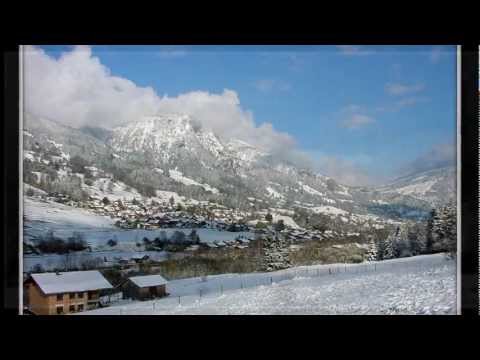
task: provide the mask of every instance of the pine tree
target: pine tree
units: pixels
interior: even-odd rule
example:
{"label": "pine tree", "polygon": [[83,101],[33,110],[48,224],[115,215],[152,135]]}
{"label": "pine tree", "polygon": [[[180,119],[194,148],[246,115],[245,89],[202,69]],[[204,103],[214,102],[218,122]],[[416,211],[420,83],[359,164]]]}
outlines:
{"label": "pine tree", "polygon": [[434,249],[438,251],[445,251],[452,255],[456,253],[457,232],[456,225],[456,206],[453,204],[448,204],[439,210],[437,216],[433,218],[432,231],[432,237],[434,244]]}
{"label": "pine tree", "polygon": [[433,245],[434,241],[433,236],[433,232],[434,222],[437,217],[436,209],[432,209],[430,212],[429,217],[427,221],[426,232],[426,239],[424,252],[428,254],[432,253],[433,251]]}
{"label": "pine tree", "polygon": [[283,220],[278,220],[276,224],[275,222],[274,229],[275,227],[275,231],[281,231],[285,229],[285,225]]}
{"label": "pine tree", "polygon": [[425,235],[421,225],[420,224],[416,224],[408,228],[408,235],[407,233],[408,239],[409,249],[412,256],[414,256],[423,253],[425,249]]}
{"label": "pine tree", "polygon": [[267,213],[266,217],[265,215],[265,220],[270,223],[272,222],[273,218],[273,216],[269,213]]}
{"label": "pine tree", "polygon": [[291,264],[289,258],[289,254],[288,241],[282,236],[276,235],[274,236],[267,236],[263,241],[263,269],[266,271],[273,271],[288,268],[292,265]]}
{"label": "pine tree", "polygon": [[369,238],[368,247],[369,245],[368,250],[366,254],[366,261],[369,262],[377,261],[378,260],[378,256],[377,243],[375,236],[371,235],[369,235],[368,240]]}
{"label": "pine tree", "polygon": [[393,250],[393,257],[398,258],[400,257],[411,256],[410,246],[408,232],[408,225],[403,225],[398,227],[393,238],[392,244]]}
{"label": "pine tree", "polygon": [[397,231],[393,232],[395,233],[389,235],[383,242],[383,253],[382,260],[391,259],[395,257],[394,246],[395,237],[397,233]]}

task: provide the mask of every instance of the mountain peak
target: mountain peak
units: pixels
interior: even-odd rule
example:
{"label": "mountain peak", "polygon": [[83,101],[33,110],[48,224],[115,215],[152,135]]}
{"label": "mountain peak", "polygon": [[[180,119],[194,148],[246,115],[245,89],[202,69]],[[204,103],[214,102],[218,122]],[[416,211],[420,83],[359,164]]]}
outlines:
{"label": "mountain peak", "polygon": [[167,114],[147,115],[132,123],[125,126],[126,127],[137,126],[143,126],[148,127],[153,129],[161,127],[181,127],[188,128],[193,127],[193,123],[192,119],[189,115],[177,113],[169,113]]}

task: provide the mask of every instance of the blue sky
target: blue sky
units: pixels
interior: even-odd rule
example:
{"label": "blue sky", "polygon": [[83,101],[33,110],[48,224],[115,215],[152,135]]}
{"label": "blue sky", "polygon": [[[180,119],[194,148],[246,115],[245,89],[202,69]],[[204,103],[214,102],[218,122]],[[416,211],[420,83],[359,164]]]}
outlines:
{"label": "blue sky", "polygon": [[[437,149],[455,145],[456,123],[456,55],[454,46],[245,46],[91,46],[92,53],[113,75],[128,79],[141,87],[152,87],[159,96],[167,95],[172,97],[198,90],[216,94],[227,88],[236,92],[242,109],[251,111],[257,125],[269,121],[277,131],[287,133],[294,139],[299,150],[308,154],[321,169],[327,159],[340,164],[369,178],[368,182],[394,177],[402,170],[407,171],[410,163],[420,164],[418,159],[427,156]],[[61,52],[70,51],[70,47],[42,46],[49,56],[58,58]]]}

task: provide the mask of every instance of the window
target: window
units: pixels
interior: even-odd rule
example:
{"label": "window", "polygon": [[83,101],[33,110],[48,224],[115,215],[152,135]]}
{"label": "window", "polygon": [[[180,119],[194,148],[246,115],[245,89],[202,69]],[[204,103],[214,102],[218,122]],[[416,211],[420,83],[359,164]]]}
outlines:
{"label": "window", "polygon": [[79,292],[80,293],[77,293],[78,298],[83,298],[83,293]]}
{"label": "window", "polygon": [[63,294],[57,294],[57,301],[63,301]]}
{"label": "window", "polygon": [[96,299],[95,298],[96,293],[92,291],[90,292],[88,292],[88,300]]}
{"label": "window", "polygon": [[56,309],[57,314],[63,314],[63,306],[58,306]]}
{"label": "window", "polygon": [[84,305],[83,304],[79,304],[78,307],[78,311],[83,311],[84,307]]}
{"label": "window", "polygon": [[75,297],[75,293],[70,293],[69,296],[70,299],[74,299]]}
{"label": "window", "polygon": [[75,312],[75,305],[70,305],[69,308],[69,312]]}

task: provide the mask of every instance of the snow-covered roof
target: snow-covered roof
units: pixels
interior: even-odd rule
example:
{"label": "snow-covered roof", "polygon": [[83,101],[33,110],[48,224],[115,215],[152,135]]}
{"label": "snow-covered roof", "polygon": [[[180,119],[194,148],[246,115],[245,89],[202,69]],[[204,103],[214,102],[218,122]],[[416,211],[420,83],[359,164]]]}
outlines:
{"label": "snow-covered roof", "polygon": [[93,270],[89,271],[77,271],[53,273],[47,273],[31,274],[31,276],[35,282],[45,294],[49,294],[73,292],[79,292],[103,289],[109,289],[113,287],[103,276],[99,271]]}
{"label": "snow-covered roof", "polygon": [[144,276],[137,276],[128,278],[133,282],[133,283],[139,287],[146,287],[163,285],[167,283],[167,280],[162,277],[163,276],[157,275],[146,275]]}

